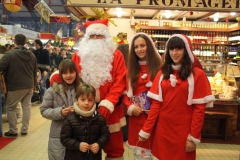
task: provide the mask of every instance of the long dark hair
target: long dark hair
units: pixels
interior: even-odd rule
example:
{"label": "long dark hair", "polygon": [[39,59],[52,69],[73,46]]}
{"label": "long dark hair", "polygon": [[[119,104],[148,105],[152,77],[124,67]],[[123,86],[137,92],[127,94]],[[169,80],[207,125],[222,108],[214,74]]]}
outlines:
{"label": "long dark hair", "polygon": [[130,81],[132,89],[133,88],[135,88],[137,84],[140,70],[139,60],[140,60],[138,56],[136,55],[135,50],[134,43],[136,39],[140,37],[144,39],[146,42],[147,47],[146,56],[146,63],[147,69],[150,75],[151,79],[152,80],[153,80],[160,69],[162,61],[161,62],[161,58],[157,51],[151,38],[149,37],[144,33],[138,33],[132,40],[131,44],[129,57],[128,60],[128,73],[127,77]]}
{"label": "long dark hair", "polygon": [[59,65],[59,73],[62,85],[65,86],[64,90],[68,89],[67,88],[67,84],[64,81],[62,75],[64,73],[69,70],[71,72],[75,72],[76,74],[76,78],[74,82],[73,81],[74,87],[75,88],[77,88],[79,86],[80,82],[80,77],[79,77],[77,68],[74,62],[70,59],[64,59]]}
{"label": "long dark hair", "polygon": [[[192,63],[189,56],[184,42],[181,38],[177,37],[171,37],[168,42],[166,47],[165,60],[164,64],[162,68],[163,76],[164,74],[164,79],[169,79],[171,74],[173,73],[172,64],[174,64],[173,60],[172,59],[170,56],[169,50],[171,49],[171,50],[176,48],[180,49],[184,48],[184,55],[181,62],[181,67],[179,71],[179,76],[182,80],[186,80],[193,72],[192,65]],[[191,52],[190,54],[192,54]]]}

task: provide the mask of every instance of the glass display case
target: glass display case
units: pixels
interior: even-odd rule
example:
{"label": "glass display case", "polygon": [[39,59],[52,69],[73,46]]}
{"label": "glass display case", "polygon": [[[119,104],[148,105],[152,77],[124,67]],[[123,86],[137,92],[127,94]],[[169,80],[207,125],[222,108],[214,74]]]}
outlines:
{"label": "glass display case", "polygon": [[229,100],[231,99],[238,100],[239,95],[238,92],[240,76],[240,71],[238,65],[235,63],[229,62],[231,63],[222,63],[216,62],[218,63],[210,62],[210,61],[205,63],[201,63],[203,67],[203,69],[207,76],[210,84],[211,86],[212,94],[215,95],[216,99],[225,99]]}

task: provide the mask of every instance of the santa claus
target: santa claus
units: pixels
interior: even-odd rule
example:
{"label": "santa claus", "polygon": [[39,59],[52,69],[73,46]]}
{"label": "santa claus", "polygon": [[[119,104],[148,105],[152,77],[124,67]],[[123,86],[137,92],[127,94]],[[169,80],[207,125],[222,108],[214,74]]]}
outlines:
{"label": "santa claus", "polygon": [[116,50],[116,47],[110,34],[108,28],[108,18],[103,20],[89,21],[85,23],[86,32],[80,44],[79,52],[74,53],[73,58],[72,58],[78,67],[79,72],[80,76],[85,83],[90,84],[95,87],[97,92],[96,101],[98,105],[99,109],[98,110],[101,115],[106,118],[111,133],[111,137],[109,142],[104,149],[106,153],[106,160],[122,160],[124,151],[123,143],[123,139],[121,129],[126,123],[120,101],[120,98],[124,90],[125,86],[125,73],[126,69],[123,54],[118,50]]}

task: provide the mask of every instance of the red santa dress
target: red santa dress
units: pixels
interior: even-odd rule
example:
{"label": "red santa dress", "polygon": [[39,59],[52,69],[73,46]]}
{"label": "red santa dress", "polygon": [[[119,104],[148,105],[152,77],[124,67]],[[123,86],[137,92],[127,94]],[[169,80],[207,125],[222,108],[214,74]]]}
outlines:
{"label": "red santa dress", "polygon": [[[107,81],[105,84],[100,86],[100,88],[96,89],[96,93],[97,93],[96,97],[100,100],[96,102],[98,103],[99,101],[99,106],[103,106],[107,108],[110,112],[111,114],[106,120],[109,126],[109,128],[111,135],[110,140],[106,147],[105,146],[104,151],[108,154],[112,154],[113,157],[117,157],[122,156],[124,151],[123,144],[123,139],[121,129],[121,127],[126,125],[126,120],[124,116],[123,110],[121,106],[121,103],[119,103],[120,99],[125,88],[125,80],[126,68],[124,58],[122,54],[119,50],[116,50],[114,54],[114,58],[112,64],[112,68],[111,72],[112,80],[111,82]],[[81,74],[81,65],[80,67],[81,59],[75,52],[72,58],[72,59],[75,63],[78,69],[80,74]]]}
{"label": "red santa dress", "polygon": [[[196,150],[191,152],[186,152],[186,140],[193,141],[196,145],[200,143],[201,137],[201,131],[203,124],[205,112],[205,107],[212,107],[215,97],[211,93],[211,89],[207,77],[203,71],[195,66],[193,69],[193,73],[185,80],[181,80],[179,77],[179,70],[181,66],[172,66],[173,70],[174,70],[169,79],[163,79],[162,71],[159,71],[154,80],[148,95],[152,100],[151,108],[147,119],[142,129],[139,133],[140,137],[147,138],[153,135],[152,153],[155,160],[196,160]],[[181,38],[184,42],[191,61],[194,62],[194,57],[192,54],[189,39],[185,36],[177,34],[172,36]]]}
{"label": "red santa dress", "polygon": [[129,116],[129,122],[128,135],[128,139],[127,144],[129,148],[134,149],[137,147],[141,147],[146,149],[150,149],[149,142],[147,141],[142,141],[138,142],[138,134],[139,132],[142,128],[146,120],[148,115],[145,113],[143,113],[138,116],[132,116],[132,111],[134,107],[136,107],[132,100],[133,97],[138,95],[142,93],[146,93],[149,91],[152,84],[150,77],[150,75],[147,70],[146,61],[142,62],[143,61],[139,61],[140,67],[140,71],[138,79],[138,81],[136,89],[132,90],[132,89],[128,81],[126,82],[127,90],[127,94],[124,94],[123,97],[123,102],[127,108],[127,112]]}

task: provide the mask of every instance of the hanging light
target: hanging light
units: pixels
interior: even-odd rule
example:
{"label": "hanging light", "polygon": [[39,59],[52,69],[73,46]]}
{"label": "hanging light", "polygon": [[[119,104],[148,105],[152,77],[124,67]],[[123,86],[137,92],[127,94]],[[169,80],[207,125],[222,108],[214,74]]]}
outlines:
{"label": "hanging light", "polygon": [[116,8],[116,11],[117,17],[121,17],[122,15],[122,8]]}
{"label": "hanging light", "polygon": [[215,22],[219,20],[219,17],[216,17],[215,15],[214,20]]}
{"label": "hanging light", "polygon": [[236,12],[230,12],[231,17],[232,16],[236,15]]}
{"label": "hanging light", "polygon": [[166,10],[165,12],[165,16],[166,18],[170,18],[171,16],[171,11],[170,10]]}

